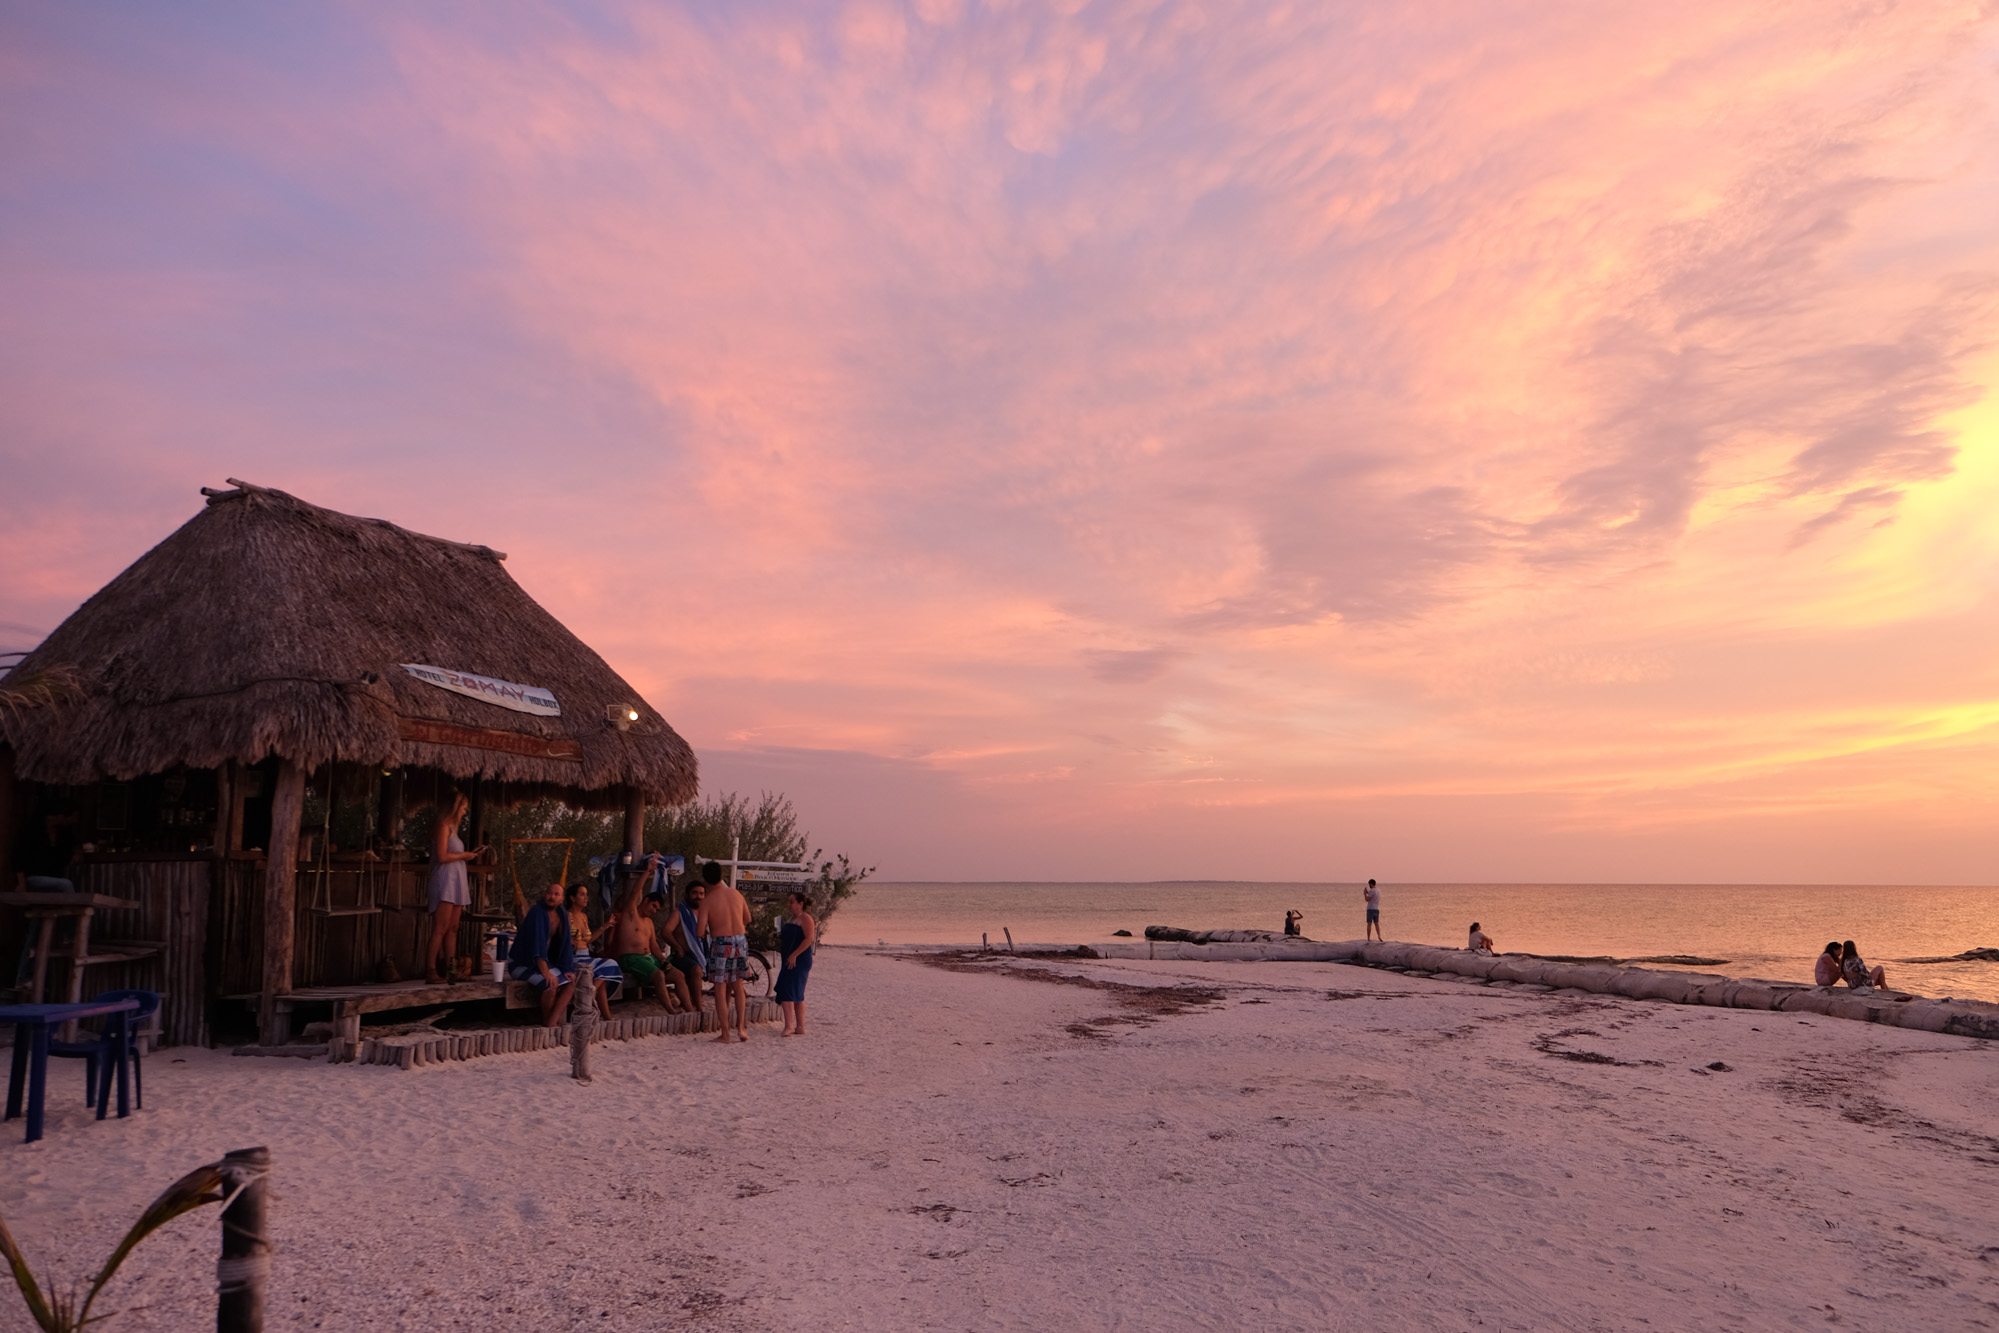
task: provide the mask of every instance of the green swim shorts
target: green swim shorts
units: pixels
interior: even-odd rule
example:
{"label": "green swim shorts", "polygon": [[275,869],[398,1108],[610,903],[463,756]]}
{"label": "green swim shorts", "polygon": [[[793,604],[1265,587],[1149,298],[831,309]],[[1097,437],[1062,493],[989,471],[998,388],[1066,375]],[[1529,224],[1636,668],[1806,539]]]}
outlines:
{"label": "green swim shorts", "polygon": [[635,983],[642,986],[648,983],[660,970],[660,964],[652,955],[640,953],[621,955],[617,961],[623,974]]}

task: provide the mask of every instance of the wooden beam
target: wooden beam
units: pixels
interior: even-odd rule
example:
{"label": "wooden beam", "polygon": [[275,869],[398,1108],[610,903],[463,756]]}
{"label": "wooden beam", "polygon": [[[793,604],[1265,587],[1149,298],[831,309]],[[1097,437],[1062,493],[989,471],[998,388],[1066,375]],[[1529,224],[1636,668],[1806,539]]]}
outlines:
{"label": "wooden beam", "polygon": [[423,719],[398,718],[398,734],[401,739],[548,759],[581,763],[581,745],[574,740],[549,738],[487,728],[472,728]]}
{"label": "wooden beam", "polygon": [[636,858],[644,854],[643,842],[645,813],[644,793],[637,787],[627,787],[624,829],[624,850]]}
{"label": "wooden beam", "polygon": [[287,1038],[288,1016],[280,1011],[276,1001],[291,990],[295,936],[295,908],[298,848],[306,775],[298,763],[286,758],[279,763],[272,803],[272,824],[264,890],[264,949],[259,1011],[260,1043],[281,1046]]}

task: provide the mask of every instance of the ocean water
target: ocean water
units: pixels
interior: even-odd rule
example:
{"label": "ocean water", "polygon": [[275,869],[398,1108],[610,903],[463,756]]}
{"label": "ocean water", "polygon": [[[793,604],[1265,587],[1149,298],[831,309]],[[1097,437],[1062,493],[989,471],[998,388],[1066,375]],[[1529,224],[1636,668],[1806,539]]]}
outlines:
{"label": "ocean water", "polygon": [[[1954,955],[1979,947],[1999,947],[1999,888],[1823,885],[1384,884],[1382,914],[1387,939],[1462,947],[1474,919],[1507,951],[1626,958],[1683,954],[1724,961],[1699,970],[1810,982],[1813,962],[1827,941],[1854,939],[1864,960],[1888,967],[1890,985],[1929,995],[1954,995],[1999,1001],[1999,963],[1905,964],[1900,959]],[[828,943],[977,944],[983,931],[997,944],[1008,928],[1018,943],[1095,944],[1122,928],[1141,938],[1148,924],[1207,929],[1281,929],[1286,909],[1300,909],[1306,936],[1327,940],[1358,939],[1364,932],[1363,901],[1357,884],[1216,882],[1042,883],[866,883],[829,924]]]}

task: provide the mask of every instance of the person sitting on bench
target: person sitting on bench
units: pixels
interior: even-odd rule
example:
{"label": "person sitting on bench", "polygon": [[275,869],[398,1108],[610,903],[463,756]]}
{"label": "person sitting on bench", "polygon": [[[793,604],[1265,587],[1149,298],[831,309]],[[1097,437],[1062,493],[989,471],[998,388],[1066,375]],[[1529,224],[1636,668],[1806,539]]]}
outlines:
{"label": "person sitting on bench", "polygon": [[621,971],[639,987],[651,989],[662,1006],[669,1013],[677,1011],[668,982],[667,956],[658,939],[655,921],[665,903],[664,895],[652,894],[637,905],[637,910],[622,913],[615,928],[612,948]]}
{"label": "person sitting on bench", "polygon": [[510,954],[509,973],[513,979],[539,989],[542,1025],[556,1027],[559,1015],[566,1013],[574,981],[574,952],[561,883],[552,883],[545,889],[538,904],[527,912],[519,927]]}
{"label": "person sitting on bench", "polygon": [[[575,951],[579,984],[587,972],[594,981],[595,1004],[602,1019],[607,1022],[611,1018],[610,1001],[610,984],[622,981],[622,975],[615,961],[608,956],[591,956],[594,935],[589,923],[588,906],[590,887],[587,883],[579,882],[569,886],[566,892],[566,901],[573,947]],[[609,940],[606,934],[601,947],[607,948]]]}

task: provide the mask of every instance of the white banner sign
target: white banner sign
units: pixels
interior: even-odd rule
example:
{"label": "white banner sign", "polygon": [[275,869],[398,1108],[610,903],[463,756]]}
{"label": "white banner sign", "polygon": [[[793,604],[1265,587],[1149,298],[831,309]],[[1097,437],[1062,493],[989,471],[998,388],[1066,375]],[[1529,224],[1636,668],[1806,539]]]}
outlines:
{"label": "white banner sign", "polygon": [[561,716],[561,708],[553,693],[545,689],[427,665],[401,664],[405,670],[417,678],[435,686],[516,711],[541,716]]}

